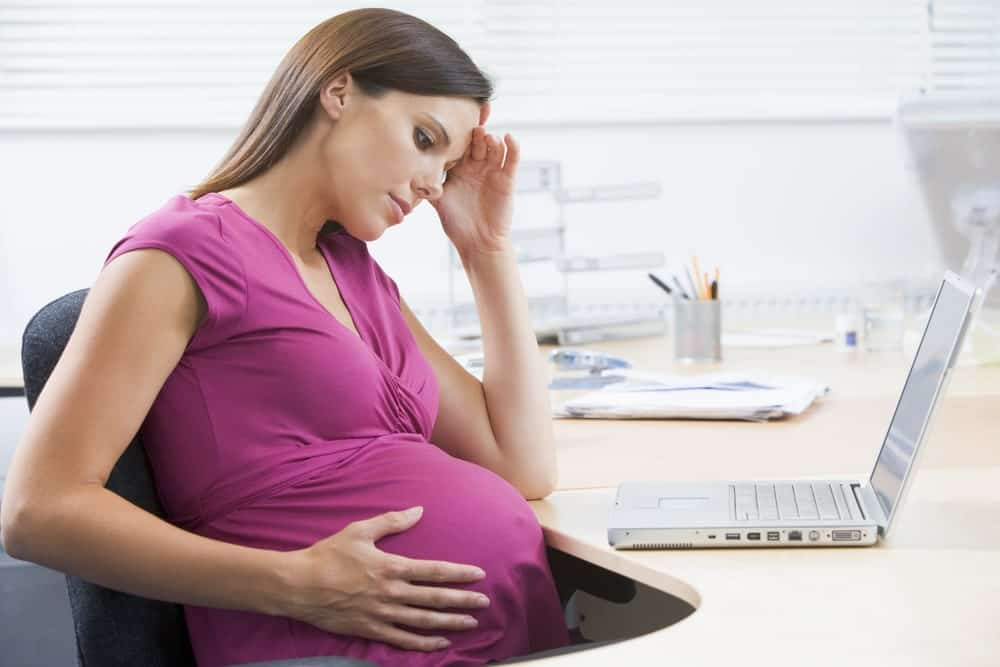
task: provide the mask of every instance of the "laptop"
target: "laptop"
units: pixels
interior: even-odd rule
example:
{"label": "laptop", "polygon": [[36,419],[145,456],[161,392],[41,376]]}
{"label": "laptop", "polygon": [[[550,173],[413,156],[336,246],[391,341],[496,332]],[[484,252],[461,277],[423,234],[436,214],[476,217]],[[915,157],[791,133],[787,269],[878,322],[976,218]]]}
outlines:
{"label": "laptop", "polygon": [[757,480],[684,483],[637,481],[620,484],[607,528],[609,544],[616,549],[663,549],[755,547],[870,546],[885,537],[901,505],[937,403],[950,376],[981,291],[952,272],[947,272],[938,290],[924,333],[868,480],[789,481]]}

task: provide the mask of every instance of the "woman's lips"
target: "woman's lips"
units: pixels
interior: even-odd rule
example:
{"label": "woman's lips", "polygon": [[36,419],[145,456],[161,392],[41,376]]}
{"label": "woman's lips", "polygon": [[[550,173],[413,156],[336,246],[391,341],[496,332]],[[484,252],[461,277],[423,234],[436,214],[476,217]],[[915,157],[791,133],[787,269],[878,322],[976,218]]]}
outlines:
{"label": "woman's lips", "polygon": [[399,206],[405,215],[409,214],[412,208],[410,204],[407,202],[390,194],[390,198]]}
{"label": "woman's lips", "polygon": [[401,199],[395,195],[390,193],[388,198],[392,200],[403,210],[403,215],[409,215],[411,210],[413,210],[413,208],[407,200]]}
{"label": "woman's lips", "polygon": [[393,211],[394,221],[397,224],[402,222],[405,216],[405,212],[396,199],[391,196],[389,196],[391,207]]}

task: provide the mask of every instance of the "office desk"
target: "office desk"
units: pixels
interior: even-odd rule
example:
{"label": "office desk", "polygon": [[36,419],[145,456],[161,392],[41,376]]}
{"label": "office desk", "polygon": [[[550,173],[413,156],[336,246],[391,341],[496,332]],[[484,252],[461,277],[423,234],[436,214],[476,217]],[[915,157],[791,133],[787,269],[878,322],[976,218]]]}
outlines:
{"label": "office desk", "polygon": [[1000,368],[957,368],[937,414],[914,485],[887,542],[872,548],[755,549],[617,552],[608,547],[605,529],[615,485],[627,479],[697,480],[756,477],[867,476],[885,432],[910,362],[904,353],[844,353],[828,345],[780,350],[727,350],[724,364],[706,367],[672,367],[669,342],[663,338],[589,346],[630,358],[637,366],[669,372],[698,373],[722,369],[754,369],[802,374],[831,384],[833,392],[802,415],[768,424],[726,422],[562,420],[555,422],[561,489],[545,500],[532,503],[549,545],[687,601],[697,611],[677,624],[620,643],[535,662],[574,664],[679,664],[688,665],[757,664],[1000,665]]}
{"label": "office desk", "polygon": [[24,390],[20,359],[20,352],[18,348],[10,345],[0,345],[0,397],[11,396],[24,396]]}
{"label": "office desk", "polygon": [[[605,665],[720,665],[737,660],[744,665],[920,665],[1000,665],[1000,372],[1000,368],[957,368],[939,410],[914,485],[888,543],[873,548],[617,552],[607,546],[605,528],[614,488],[621,480],[647,478],[687,480],[752,477],[838,476],[863,477],[870,470],[910,362],[902,353],[843,353],[830,345],[769,351],[726,350],[726,361],[719,366],[673,367],[668,339],[658,338],[587,346],[628,357],[640,367],[666,372],[699,373],[722,369],[796,373],[830,383],[833,392],[801,416],[765,424],[730,422],[563,420],[555,422],[560,472],[560,492],[532,504],[550,545],[686,601],[697,610],[678,624],[620,643],[524,664]],[[8,350],[0,367],[0,381],[20,386],[17,356]],[[573,395],[553,392],[554,402]]]}

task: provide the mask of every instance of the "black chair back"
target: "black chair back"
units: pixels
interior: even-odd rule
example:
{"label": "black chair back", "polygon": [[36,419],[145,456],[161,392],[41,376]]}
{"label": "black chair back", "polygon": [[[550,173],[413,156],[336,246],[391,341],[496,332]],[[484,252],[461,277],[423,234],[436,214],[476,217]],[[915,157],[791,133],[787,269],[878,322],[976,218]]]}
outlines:
{"label": "black chair back", "polygon": [[[66,579],[77,644],[79,665],[83,667],[132,667],[139,664],[148,667],[188,667],[195,664],[181,605],[139,597],[105,588],[67,574]],[[89,289],[82,289],[65,295],[43,307],[27,324],[22,341],[22,364],[26,399],[31,410],[60,357],[75,326]],[[107,488],[140,507],[162,518],[164,513],[157,497],[147,457],[138,434],[129,445],[111,472]]]}

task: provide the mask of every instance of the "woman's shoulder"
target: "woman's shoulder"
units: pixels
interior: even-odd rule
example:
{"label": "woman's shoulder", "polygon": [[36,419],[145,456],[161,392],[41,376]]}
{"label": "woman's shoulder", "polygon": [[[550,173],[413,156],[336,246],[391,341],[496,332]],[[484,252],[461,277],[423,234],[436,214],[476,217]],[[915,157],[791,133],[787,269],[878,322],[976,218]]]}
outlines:
{"label": "woman's shoulder", "polygon": [[217,323],[238,322],[246,306],[247,283],[243,259],[227,238],[227,231],[220,214],[212,205],[212,201],[192,200],[184,195],[177,195],[172,197],[159,208],[132,225],[124,235],[113,245],[104,262],[105,266],[122,254],[137,250],[154,249],[164,251],[178,261],[195,281],[207,303],[210,327],[216,327]]}
{"label": "woman's shoulder", "polygon": [[130,226],[124,238],[140,236],[146,238],[178,242],[216,239],[225,241],[225,232],[221,223],[221,216],[211,200],[201,199],[193,200],[182,193],[169,198],[165,203]]}
{"label": "woman's shoulder", "polygon": [[209,263],[221,268],[240,269],[239,253],[234,251],[231,241],[232,229],[225,225],[219,208],[214,201],[205,196],[195,201],[182,194],[171,197],[162,205],[130,226],[127,230],[113,245],[105,259],[105,264],[123,252],[141,247],[162,249],[183,259],[196,260],[200,263]]}

